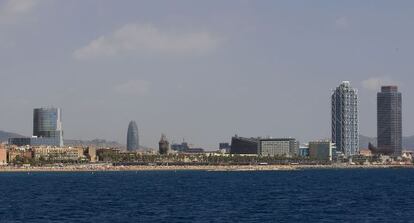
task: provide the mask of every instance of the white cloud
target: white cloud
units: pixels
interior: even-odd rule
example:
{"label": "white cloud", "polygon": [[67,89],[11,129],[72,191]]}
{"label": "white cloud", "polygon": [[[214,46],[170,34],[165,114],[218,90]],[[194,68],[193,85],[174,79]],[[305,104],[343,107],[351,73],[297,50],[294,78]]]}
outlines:
{"label": "white cloud", "polygon": [[127,82],[117,85],[114,87],[114,91],[119,94],[125,95],[138,96],[143,96],[147,94],[149,92],[150,88],[150,82],[149,82],[145,80],[131,80]]}
{"label": "white cloud", "polygon": [[33,0],[7,0],[0,4],[0,24],[8,24],[16,22],[21,16],[26,14],[32,11],[38,2],[39,1]]}
{"label": "white cloud", "polygon": [[395,81],[388,77],[373,77],[366,80],[362,81],[362,86],[366,89],[372,91],[378,91],[382,85],[397,85],[401,84],[397,81]]}
{"label": "white cloud", "polygon": [[335,25],[336,27],[344,29],[349,28],[350,24],[350,22],[348,18],[344,16],[340,17],[335,20]]}
{"label": "white cloud", "polygon": [[92,41],[87,45],[74,51],[74,57],[77,59],[87,59],[105,56],[114,56],[126,53],[163,53],[176,54],[199,53],[205,53],[215,48],[218,43],[218,39],[207,32],[201,32],[179,33],[165,31],[151,25],[128,24],[117,30],[111,34],[106,36],[102,36]]}

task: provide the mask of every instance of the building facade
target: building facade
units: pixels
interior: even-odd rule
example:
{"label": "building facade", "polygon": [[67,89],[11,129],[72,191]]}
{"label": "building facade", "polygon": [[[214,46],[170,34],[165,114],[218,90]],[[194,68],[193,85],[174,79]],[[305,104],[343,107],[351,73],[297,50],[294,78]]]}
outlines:
{"label": "building facade", "polygon": [[32,149],[33,151],[33,155],[36,160],[42,159],[52,161],[76,161],[82,158],[84,158],[84,152],[83,148],[76,148],[68,147],[64,148],[52,147],[36,147]]}
{"label": "building facade", "polygon": [[[35,108],[33,114],[33,136],[39,138],[43,138],[48,139],[43,141],[46,144],[41,145],[57,146],[62,147],[63,145],[63,135],[62,120],[61,122],[62,117],[61,108]],[[42,142],[40,139],[39,143]]]}
{"label": "building facade", "polygon": [[190,148],[187,142],[183,142],[180,144],[172,144],[171,147],[172,150],[178,152],[184,152],[190,149]]}
{"label": "building facade", "polygon": [[7,160],[7,150],[2,143],[1,145],[0,143],[0,165],[7,165],[8,161]]}
{"label": "building facade", "polygon": [[129,124],[128,128],[127,137],[127,150],[130,151],[135,151],[139,149],[139,138],[138,129],[137,125],[135,121],[131,121]]}
{"label": "building facade", "polygon": [[219,150],[225,152],[225,153],[229,153],[231,149],[231,145],[228,143],[219,143]]}
{"label": "building facade", "polygon": [[91,147],[91,146],[87,148],[87,155],[89,159],[89,161],[93,163],[98,161],[97,156],[97,149],[95,147]]}
{"label": "building facade", "polygon": [[232,139],[230,151],[231,154],[253,154],[257,155],[258,154],[259,140],[260,142],[259,138],[250,138],[240,137],[236,135],[237,136],[232,137]]}
{"label": "building facade", "polygon": [[300,146],[299,149],[298,156],[303,157],[309,157],[309,146],[307,145],[305,146]]}
{"label": "building facade", "polygon": [[159,154],[165,155],[169,153],[169,143],[165,135],[163,134],[162,133],[161,138],[159,142]]}
{"label": "building facade", "polygon": [[350,82],[345,81],[335,89],[331,97],[331,113],[332,117],[331,118],[332,142],[336,144],[337,149],[341,152],[347,157],[359,154],[359,128],[358,105],[358,97],[357,90],[351,87]]}
{"label": "building facade", "polygon": [[309,157],[314,159],[321,160],[327,160],[332,161],[333,158],[335,154],[335,146],[331,141],[327,140],[322,140],[324,141],[315,141],[309,142]]}
{"label": "building facade", "polygon": [[33,158],[33,156],[32,149],[28,146],[23,146],[21,147],[13,145],[9,145],[6,147],[7,151],[7,159],[9,163],[13,162],[17,159],[24,160],[29,160]]}
{"label": "building facade", "polygon": [[395,155],[400,156],[402,152],[402,96],[400,92],[398,92],[398,86],[382,86],[381,91],[377,95],[377,127],[378,153],[389,155]]}
{"label": "building facade", "polygon": [[293,138],[279,138],[273,139],[269,138],[271,139],[260,139],[259,147],[259,151],[258,155],[263,156],[281,156],[290,157],[298,155],[299,145],[299,143]]}
{"label": "building facade", "polygon": [[8,144],[11,145],[22,146],[31,145],[31,138],[27,138],[27,137],[25,138],[9,138],[8,140]]}
{"label": "building facade", "polygon": [[60,137],[33,137],[29,138],[27,137],[25,138],[9,138],[8,143],[10,145],[24,146],[28,145],[33,146],[43,146],[41,145],[48,146],[59,146],[63,143]]}
{"label": "building facade", "polygon": [[9,138],[8,144],[12,145],[23,146],[28,145],[35,146],[39,146],[43,145],[46,146],[50,146],[63,147],[63,131],[61,117],[61,108],[36,108],[33,112],[33,137],[17,138]]}

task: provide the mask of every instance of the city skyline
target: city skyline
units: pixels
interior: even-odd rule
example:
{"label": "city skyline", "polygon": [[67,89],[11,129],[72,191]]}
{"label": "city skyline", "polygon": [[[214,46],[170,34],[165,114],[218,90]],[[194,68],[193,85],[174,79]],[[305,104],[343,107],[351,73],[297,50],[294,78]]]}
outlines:
{"label": "city skyline", "polygon": [[[218,142],[228,142],[231,135],[293,137],[302,142],[330,137],[330,92],[341,80],[348,80],[359,90],[360,106],[360,133],[369,136],[376,136],[376,94],[381,85],[397,84],[407,98],[414,95],[411,60],[414,50],[412,39],[414,32],[409,28],[414,17],[413,2],[392,3],[385,1],[368,2],[352,1],[331,4],[324,1],[259,1],[212,1],[197,3],[190,1],[170,2],[160,5],[151,1],[125,1],[123,5],[110,1],[1,1],[0,6],[0,63],[2,67],[0,95],[1,106],[0,129],[28,136],[32,135],[32,108],[47,105],[63,108],[65,112],[65,139],[88,139],[101,138],[125,143],[125,123],[135,119],[141,128],[141,145],[156,147],[161,132],[167,133],[171,143],[178,142],[183,138],[204,148],[216,148]],[[413,117],[406,115],[403,123],[404,135],[414,135]],[[413,114],[414,103],[406,99],[403,109],[404,114]],[[71,16],[74,11],[80,14],[76,17]]]}

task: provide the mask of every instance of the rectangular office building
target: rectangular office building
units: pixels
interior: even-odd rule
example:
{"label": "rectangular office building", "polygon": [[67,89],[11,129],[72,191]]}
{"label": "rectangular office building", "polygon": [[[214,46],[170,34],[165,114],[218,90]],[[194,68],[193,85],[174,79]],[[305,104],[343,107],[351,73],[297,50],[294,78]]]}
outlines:
{"label": "rectangular office building", "polygon": [[299,154],[298,153],[299,143],[293,138],[278,138],[274,139],[261,139],[259,145],[259,155],[262,156],[283,156],[290,157],[294,156]]}
{"label": "rectangular office building", "polygon": [[243,154],[256,155],[258,154],[258,150],[259,138],[250,138],[240,137],[236,135],[237,136],[232,137],[232,141],[230,150],[230,154]]}
{"label": "rectangular office building", "polygon": [[398,92],[398,86],[382,86],[381,91],[377,95],[377,127],[378,149],[378,153],[383,154],[400,156],[402,153],[402,96],[400,92]]}
{"label": "rectangular office building", "polygon": [[309,157],[314,159],[321,160],[327,160],[332,161],[336,151],[336,147],[335,146],[331,141],[327,140],[322,140],[324,141],[317,141],[309,142]]}

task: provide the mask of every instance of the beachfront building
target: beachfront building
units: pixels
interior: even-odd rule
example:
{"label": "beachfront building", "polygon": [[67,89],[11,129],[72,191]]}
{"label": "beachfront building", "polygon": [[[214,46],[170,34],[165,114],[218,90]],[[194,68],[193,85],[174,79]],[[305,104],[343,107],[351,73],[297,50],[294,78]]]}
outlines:
{"label": "beachfront building", "polygon": [[228,143],[219,143],[219,150],[223,153],[230,153],[231,147],[232,146]]}
{"label": "beachfront building", "polygon": [[307,145],[303,145],[305,146],[300,146],[298,152],[298,156],[303,157],[309,157],[309,146]]}
{"label": "beachfront building", "polygon": [[22,146],[8,145],[7,148],[7,158],[8,162],[12,162],[16,160],[16,159],[27,160],[32,159],[33,155],[32,151],[29,146]]}
{"label": "beachfront building", "polygon": [[64,148],[60,147],[34,147],[36,148],[32,148],[33,153],[33,157],[37,160],[42,159],[52,161],[77,161],[83,158],[85,158],[84,156],[84,152],[83,148],[78,148],[68,147]]}
{"label": "beachfront building", "polygon": [[338,151],[342,152],[346,157],[357,155],[359,152],[359,131],[358,108],[358,95],[356,89],[352,88],[349,81],[345,81],[333,91],[331,98],[332,132],[332,142],[336,144]]}
{"label": "beachfront building", "polygon": [[232,138],[230,152],[230,154],[244,154],[257,155],[258,153],[259,142],[259,138],[250,138],[240,137],[236,135]]}
{"label": "beachfront building", "polygon": [[322,140],[320,141],[315,141],[309,142],[309,157],[313,159],[320,160],[327,160],[332,161],[333,158],[335,154],[335,146],[331,141],[327,140]]}
{"label": "beachfront building", "polygon": [[8,161],[7,163],[7,150],[3,144],[0,144],[0,165],[7,165]]}
{"label": "beachfront building", "polygon": [[100,148],[96,150],[97,161],[111,162],[114,161],[114,158],[118,157],[121,151],[119,150],[121,149],[107,148]]}
{"label": "beachfront building", "polygon": [[24,146],[28,145],[33,146],[39,146],[43,145],[46,146],[50,146],[63,147],[63,133],[61,117],[61,108],[36,108],[33,112],[33,137],[15,138],[10,138],[8,141],[10,145]]}
{"label": "beachfront building", "polygon": [[398,86],[382,86],[381,91],[377,95],[377,133],[378,147],[376,153],[387,155],[401,156],[402,152],[402,96],[400,92],[398,92]]}
{"label": "beachfront building", "polygon": [[291,157],[297,155],[298,155],[299,145],[299,143],[293,138],[267,138],[265,139],[260,139],[259,147],[259,151],[258,155],[263,156],[280,156]]}
{"label": "beachfront building", "polygon": [[86,153],[89,159],[89,161],[93,163],[98,161],[97,153],[97,149],[94,147],[88,147],[87,149],[87,153]]}

